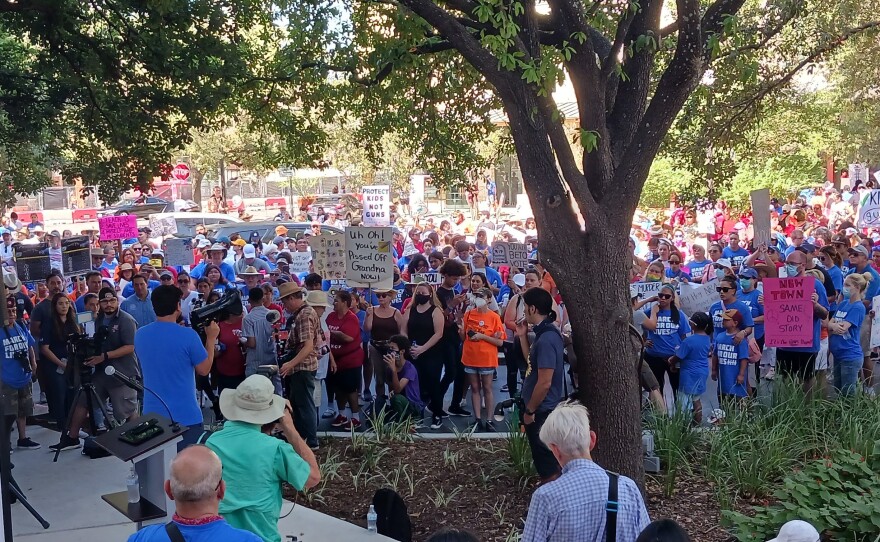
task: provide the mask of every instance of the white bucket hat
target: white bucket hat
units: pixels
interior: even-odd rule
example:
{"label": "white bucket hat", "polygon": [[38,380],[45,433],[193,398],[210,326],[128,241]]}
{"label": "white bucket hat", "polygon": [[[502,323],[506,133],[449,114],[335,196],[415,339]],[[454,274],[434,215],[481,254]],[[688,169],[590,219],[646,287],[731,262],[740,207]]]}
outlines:
{"label": "white bucket hat", "polygon": [[236,389],[224,389],[221,394],[219,403],[221,412],[227,420],[238,421],[259,425],[274,422],[282,417],[286,404],[284,398],[274,393],[274,387],[271,381],[263,375],[256,374],[246,378]]}

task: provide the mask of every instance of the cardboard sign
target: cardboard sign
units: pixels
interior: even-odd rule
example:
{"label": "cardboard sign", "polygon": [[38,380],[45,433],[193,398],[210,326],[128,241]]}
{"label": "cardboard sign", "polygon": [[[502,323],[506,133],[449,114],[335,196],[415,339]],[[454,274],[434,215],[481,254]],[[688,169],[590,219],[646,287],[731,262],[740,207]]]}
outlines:
{"label": "cardboard sign", "polygon": [[764,286],[764,296],[766,345],[772,347],[813,347],[813,303],[811,297],[814,292],[814,277],[803,277],[782,278],[782,279],[765,278],[762,282]]}
{"label": "cardboard sign", "polygon": [[394,263],[391,249],[392,237],[392,229],[388,227],[348,227],[344,233],[345,238],[346,280],[349,287],[356,287],[391,288],[393,284],[393,275]]}
{"label": "cardboard sign", "polygon": [[495,242],[492,247],[492,264],[496,266],[503,265],[508,265],[516,268],[520,270],[525,270],[528,265],[528,250],[526,245],[522,243],[508,242]]}
{"label": "cardboard sign", "polygon": [[362,187],[363,201],[363,226],[389,226],[391,221],[390,218],[390,186],[386,185],[378,186],[366,186]]}
{"label": "cardboard sign", "polygon": [[151,215],[149,218],[149,227],[152,231],[151,235],[157,237],[178,233],[177,223],[173,216],[159,216]]}
{"label": "cardboard sign", "polygon": [[309,264],[312,259],[312,254],[310,250],[305,252],[296,251],[289,254],[292,256],[292,262],[290,266],[290,271],[292,274],[309,273]]}
{"label": "cardboard sign", "polygon": [[112,216],[102,217],[98,219],[100,239],[103,241],[112,240],[120,240],[132,238],[136,238],[138,234],[137,219],[135,215],[125,215],[123,216]]}
{"label": "cardboard sign", "polygon": [[875,315],[871,323],[870,348],[880,347],[880,296],[877,296],[872,299],[872,309]]}
{"label": "cardboard sign", "polygon": [[19,278],[22,282],[37,281],[43,281],[52,270],[47,243],[29,244],[24,244],[18,243],[14,245],[14,254],[16,273]]}
{"label": "cardboard sign", "polygon": [[175,238],[171,238],[164,241],[165,260],[166,266],[191,266],[194,261],[193,248],[191,239]]}
{"label": "cardboard sign", "polygon": [[858,208],[858,227],[863,228],[880,227],[880,191],[879,189],[861,191]]}
{"label": "cardboard sign", "polygon": [[750,192],[753,217],[753,221],[751,225],[753,228],[753,237],[755,246],[765,242],[769,247],[771,238],[770,203],[770,194],[769,189],[761,189]]}
{"label": "cardboard sign", "polygon": [[325,233],[318,236],[314,236],[309,239],[309,242],[314,263],[314,272],[319,274],[325,279],[332,280],[345,278],[346,263],[345,252],[345,240],[343,234],[329,233]]}
{"label": "cardboard sign", "polygon": [[442,283],[442,278],[440,273],[417,273],[412,275],[409,282],[411,284],[418,284],[425,283],[433,285],[438,285]]}
{"label": "cardboard sign", "polygon": [[682,285],[679,300],[681,310],[690,317],[697,312],[704,312],[708,313],[711,305],[719,300],[718,294],[715,290],[717,283],[713,281],[707,284],[692,284]]}
{"label": "cardboard sign", "polygon": [[663,282],[639,282],[630,284],[630,298],[638,297],[640,299],[646,299],[655,296],[660,290],[663,285]]}
{"label": "cardboard sign", "polygon": [[415,246],[411,239],[407,238],[404,245],[404,249],[403,253],[400,257],[406,257],[421,253]]}
{"label": "cardboard sign", "polygon": [[83,275],[92,269],[89,238],[86,236],[76,236],[68,238],[62,239],[62,272],[67,276]]}

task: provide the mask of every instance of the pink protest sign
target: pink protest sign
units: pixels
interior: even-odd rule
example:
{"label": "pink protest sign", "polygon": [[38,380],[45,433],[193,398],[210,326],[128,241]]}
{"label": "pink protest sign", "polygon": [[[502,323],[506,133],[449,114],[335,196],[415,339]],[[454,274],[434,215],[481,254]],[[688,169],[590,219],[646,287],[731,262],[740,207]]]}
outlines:
{"label": "pink protest sign", "polygon": [[767,278],[763,279],[765,319],[765,345],[772,347],[813,347],[813,308],[812,295],[814,291],[815,278],[807,276],[790,278]]}
{"label": "pink protest sign", "polygon": [[102,217],[98,219],[100,239],[103,241],[112,240],[120,240],[132,238],[136,238],[138,233],[137,222],[136,216],[132,215],[126,215],[122,216],[112,216]]}

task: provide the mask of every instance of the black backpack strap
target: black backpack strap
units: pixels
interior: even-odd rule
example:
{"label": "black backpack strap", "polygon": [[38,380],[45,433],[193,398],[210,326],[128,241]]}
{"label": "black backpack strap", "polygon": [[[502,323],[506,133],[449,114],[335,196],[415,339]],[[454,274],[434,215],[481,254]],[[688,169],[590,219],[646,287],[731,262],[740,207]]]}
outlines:
{"label": "black backpack strap", "polygon": [[617,473],[606,471],[609,477],[609,485],[606,506],[606,542],[616,542],[617,524],[617,517],[619,509],[618,496],[618,485],[619,477]]}
{"label": "black backpack strap", "polygon": [[172,521],[165,524],[165,530],[171,541],[172,542],[186,542],[176,523]]}

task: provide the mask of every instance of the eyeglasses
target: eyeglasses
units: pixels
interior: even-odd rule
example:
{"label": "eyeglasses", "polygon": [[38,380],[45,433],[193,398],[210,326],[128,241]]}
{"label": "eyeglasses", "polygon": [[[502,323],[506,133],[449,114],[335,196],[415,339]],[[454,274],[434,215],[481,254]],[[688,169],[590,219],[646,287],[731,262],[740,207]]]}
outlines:
{"label": "eyeglasses", "polygon": [[665,299],[670,299],[673,297],[672,294],[658,294],[657,298],[667,300]]}
{"label": "eyeglasses", "polygon": [[378,293],[376,294],[375,294],[377,298],[385,298],[390,297],[390,295],[386,293]]}
{"label": "eyeglasses", "polygon": [[726,293],[730,291],[736,289],[732,287],[716,287],[716,291],[719,293]]}

